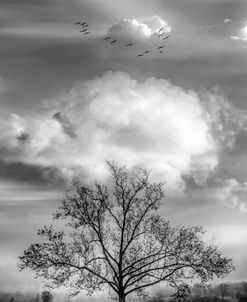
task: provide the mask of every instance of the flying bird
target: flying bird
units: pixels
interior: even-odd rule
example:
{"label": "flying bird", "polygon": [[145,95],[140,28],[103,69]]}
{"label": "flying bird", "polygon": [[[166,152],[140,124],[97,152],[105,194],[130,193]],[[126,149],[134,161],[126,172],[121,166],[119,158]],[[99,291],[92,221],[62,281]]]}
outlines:
{"label": "flying bird", "polygon": [[125,47],[129,47],[133,45],[134,45],[134,43],[130,43],[125,45],[127,46]]}
{"label": "flying bird", "polygon": [[158,32],[158,35],[163,29],[163,27],[161,27]]}
{"label": "flying bird", "polygon": [[144,55],[142,54],[138,54],[137,57],[142,57]]}
{"label": "flying bird", "polygon": [[165,51],[162,50],[160,51],[159,52],[159,53],[163,53]]}
{"label": "flying bird", "polygon": [[88,32],[84,32],[84,35],[86,35],[90,33],[87,31]]}
{"label": "flying bird", "polygon": [[166,33],[162,33],[158,35],[158,39],[159,38],[165,34]]}
{"label": "flying bird", "polygon": [[156,49],[162,49],[166,46],[160,46]]}
{"label": "flying bird", "polygon": [[82,23],[79,21],[74,24],[76,25],[80,25]]}
{"label": "flying bird", "polygon": [[147,54],[150,53],[150,50],[147,50],[143,52],[143,54]]}
{"label": "flying bird", "polygon": [[104,38],[104,40],[108,40],[112,38],[109,36],[108,36]]}
{"label": "flying bird", "polygon": [[111,43],[112,44],[117,42],[117,40],[112,40]]}
{"label": "flying bird", "polygon": [[163,40],[170,38],[169,34],[168,36],[164,37]]}

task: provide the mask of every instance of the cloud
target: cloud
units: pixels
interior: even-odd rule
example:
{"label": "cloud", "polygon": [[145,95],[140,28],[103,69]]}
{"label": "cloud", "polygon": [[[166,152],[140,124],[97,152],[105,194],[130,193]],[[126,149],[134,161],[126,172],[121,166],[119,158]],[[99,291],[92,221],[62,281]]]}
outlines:
{"label": "cloud", "polygon": [[76,134],[73,125],[68,119],[68,118],[61,113],[62,112],[58,112],[53,115],[53,119],[57,120],[61,125],[65,133],[71,137],[74,138],[76,137]]}
{"label": "cloud", "polygon": [[240,28],[238,35],[231,36],[231,39],[234,40],[243,41],[247,41],[247,21],[246,19],[245,24],[242,28]]}
{"label": "cloud", "polygon": [[[16,114],[12,114],[9,120],[1,120],[0,129],[0,156],[2,161],[9,162],[19,162],[30,165],[37,165],[45,168],[54,167],[60,172],[61,177],[69,179],[79,173],[84,177],[95,178],[104,178],[107,174],[105,160],[114,160],[118,163],[127,165],[128,167],[143,166],[153,171],[153,177],[167,181],[167,188],[172,191],[183,192],[185,185],[183,175],[192,175],[196,183],[203,185],[219,163],[221,151],[233,146],[235,136],[240,132],[239,125],[246,127],[245,115],[221,97],[209,92],[201,94],[175,86],[165,79],[149,78],[142,82],[138,82],[127,73],[119,72],[108,72],[89,80],[75,83],[71,90],[65,95],[56,99],[46,101],[46,114],[23,118]],[[32,137],[24,142],[16,138],[26,132]],[[68,129],[73,129],[74,135],[70,135]],[[59,118],[52,118],[55,112]]]}
{"label": "cloud", "polygon": [[33,39],[75,39],[78,37],[78,33],[76,30],[76,28],[67,24],[60,23],[60,24],[46,22],[45,24],[43,23],[39,23],[35,22],[35,24],[25,24],[17,26],[11,24],[11,26],[1,28],[0,31],[0,35],[13,37],[17,37]]}
{"label": "cloud", "polygon": [[232,19],[230,18],[225,18],[224,20],[224,24],[228,24],[232,23]]}
{"label": "cloud", "polygon": [[142,22],[145,24],[151,29],[152,33],[157,33],[162,30],[163,31],[167,33],[171,32],[171,27],[166,21],[162,19],[158,16],[154,16]]}
{"label": "cloud", "polygon": [[210,93],[207,91],[202,91],[200,94],[201,103],[206,113],[205,117],[210,128],[210,132],[216,144],[219,151],[220,152],[226,149],[229,150],[233,150],[237,136],[242,132],[247,130],[247,113],[245,110],[241,110],[237,108],[231,103],[226,101],[223,96],[218,95],[214,93]]}
{"label": "cloud", "polygon": [[214,182],[216,186],[214,194],[217,200],[221,202],[225,205],[229,207],[234,209],[238,209],[241,212],[247,212],[247,202],[246,198],[247,192],[247,182],[239,182],[238,180],[234,179],[229,179],[221,180],[219,179]]}
{"label": "cloud", "polygon": [[24,132],[21,133],[21,134],[16,137],[16,139],[23,143],[28,143],[31,138],[29,134]]}
{"label": "cloud", "polygon": [[111,36],[115,38],[121,38],[121,39],[137,41],[143,40],[143,41],[154,37],[155,36],[157,37],[159,30],[163,32],[169,33],[171,30],[171,28],[166,21],[157,16],[154,16],[149,19],[143,21],[139,21],[135,19],[125,19],[121,20],[118,24],[113,25],[109,30],[107,34],[107,35]]}
{"label": "cloud", "polygon": [[171,27],[168,23],[158,16],[154,16],[146,20],[141,21],[136,19],[123,19],[118,23],[111,26],[102,41],[100,49],[101,49],[101,54],[109,54],[109,45],[114,44],[115,54],[120,58],[128,56],[133,57],[133,55],[136,57],[145,57],[149,58],[155,56],[161,56],[161,53],[163,53],[166,46],[165,43],[170,36],[169,34],[171,31]]}

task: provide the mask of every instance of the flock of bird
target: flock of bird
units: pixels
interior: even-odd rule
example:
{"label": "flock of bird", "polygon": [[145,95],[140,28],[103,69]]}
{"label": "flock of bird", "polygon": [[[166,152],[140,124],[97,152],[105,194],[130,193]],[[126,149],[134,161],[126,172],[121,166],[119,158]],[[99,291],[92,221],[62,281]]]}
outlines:
{"label": "flock of bird", "polygon": [[[154,49],[143,50],[142,52],[137,53],[137,55],[136,56],[140,58],[154,51],[158,51],[161,55],[164,51],[164,48],[167,46],[162,44],[162,40],[165,40],[170,38],[170,35],[168,35],[163,26],[157,32],[157,39],[159,43],[159,45]],[[89,24],[87,22],[83,21],[78,21],[74,24],[78,26],[79,26],[79,33],[86,35],[90,34],[89,28]],[[111,45],[121,42],[119,40],[115,38],[110,36],[105,36],[107,37],[102,38]],[[136,43],[132,42],[130,42],[124,45],[128,48],[132,47],[136,45]]]}
{"label": "flock of bird", "polygon": [[79,26],[80,30],[79,32],[84,35],[88,35],[90,33],[89,28],[89,24],[86,22],[77,21],[75,24],[75,25]]}

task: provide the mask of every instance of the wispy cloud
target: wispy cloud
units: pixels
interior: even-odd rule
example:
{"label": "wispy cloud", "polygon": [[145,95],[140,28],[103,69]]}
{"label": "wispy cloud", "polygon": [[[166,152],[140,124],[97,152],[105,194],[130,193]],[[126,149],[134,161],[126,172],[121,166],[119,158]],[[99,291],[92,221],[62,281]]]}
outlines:
{"label": "wispy cloud", "polygon": [[71,24],[61,23],[62,24],[56,23],[34,23],[31,27],[29,23],[25,26],[23,23],[21,26],[19,25],[7,27],[4,27],[0,29],[0,35],[23,38],[38,39],[74,39],[78,37],[78,33],[73,25],[72,21]]}
{"label": "wispy cloud", "polygon": [[217,188],[215,190],[215,195],[216,199],[224,204],[229,207],[234,209],[238,209],[241,212],[246,213],[247,211],[247,203],[246,199],[247,189],[247,183],[245,182],[239,182],[238,180],[234,179],[226,179],[224,180],[216,180],[215,184],[216,184]]}
{"label": "wispy cloud", "polygon": [[225,24],[228,24],[232,23],[232,19],[230,18],[225,18],[224,21]]}

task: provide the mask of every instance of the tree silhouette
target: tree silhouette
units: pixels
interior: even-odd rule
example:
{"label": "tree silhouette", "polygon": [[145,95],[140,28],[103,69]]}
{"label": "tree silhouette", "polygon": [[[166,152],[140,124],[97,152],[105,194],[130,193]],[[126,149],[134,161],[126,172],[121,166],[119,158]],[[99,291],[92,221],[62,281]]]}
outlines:
{"label": "tree silhouette", "polygon": [[221,299],[223,301],[225,297],[226,296],[230,286],[229,285],[228,283],[220,283],[218,286],[218,292]]}
{"label": "tree silhouette", "polygon": [[61,203],[60,210],[54,215],[54,219],[65,219],[66,227],[70,232],[60,231],[55,231],[52,226],[44,228],[38,231],[38,235],[42,237],[43,241],[32,245],[23,254],[20,258],[19,269],[29,268],[35,271],[36,275],[46,278],[52,287],[69,286],[71,294],[78,294],[83,288],[90,294],[107,286],[118,298],[119,302],[124,302],[127,296],[133,293],[140,295],[144,294],[149,287],[165,281],[176,290],[175,298],[182,299],[188,294],[189,288],[184,281],[195,278],[199,278],[204,282],[211,280],[214,276],[222,277],[232,271],[233,267],[231,259],[224,258],[215,246],[205,245],[201,238],[203,232],[201,227],[172,227],[169,222],[160,216],[158,212],[164,197],[163,183],[150,183],[149,178],[150,173],[143,169],[137,169],[132,172],[111,162],[107,162],[111,175],[111,182],[108,186],[96,181],[92,184],[86,185],[82,184],[78,181],[74,181],[73,186],[74,190],[67,194]]}
{"label": "tree silhouette", "polygon": [[41,298],[43,302],[52,302],[53,298],[53,295],[48,291],[43,291],[41,294]]}

